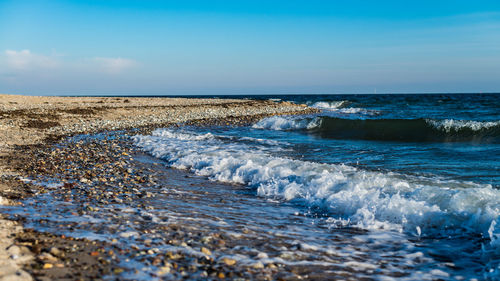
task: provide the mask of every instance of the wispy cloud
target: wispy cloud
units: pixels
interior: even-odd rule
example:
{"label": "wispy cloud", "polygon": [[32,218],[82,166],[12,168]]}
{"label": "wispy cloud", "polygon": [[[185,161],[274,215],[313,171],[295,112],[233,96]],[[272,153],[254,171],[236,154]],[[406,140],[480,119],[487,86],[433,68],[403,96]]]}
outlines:
{"label": "wispy cloud", "polygon": [[103,71],[110,74],[118,74],[126,70],[131,68],[136,65],[135,61],[130,59],[120,58],[121,57],[115,58],[97,57],[92,60],[100,67],[100,69]]}
{"label": "wispy cloud", "polygon": [[103,73],[111,75],[117,75],[134,67],[138,63],[130,59],[118,57],[116,58],[110,57],[78,58],[68,59],[71,57],[61,56],[56,54],[48,55],[37,54],[32,52],[28,49],[22,50],[5,50],[3,54],[0,53],[0,63],[6,66],[2,70],[11,73],[15,73],[19,75],[30,73],[36,73],[45,74],[46,69],[50,69],[53,73],[59,71],[66,74],[97,73]]}
{"label": "wispy cloud", "polygon": [[5,59],[7,66],[13,70],[17,70],[24,71],[38,69],[54,68],[60,65],[60,64],[54,57],[41,55],[37,54],[33,54],[30,50],[25,49],[20,51],[10,50],[5,50]]}

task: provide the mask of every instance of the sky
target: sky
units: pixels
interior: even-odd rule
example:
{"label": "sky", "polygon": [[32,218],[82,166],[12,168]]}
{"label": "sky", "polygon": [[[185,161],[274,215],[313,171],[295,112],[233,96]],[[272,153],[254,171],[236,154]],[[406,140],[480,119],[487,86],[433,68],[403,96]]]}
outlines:
{"label": "sky", "polygon": [[59,1],[0,0],[0,93],[39,95],[149,95],[294,94],[396,93],[500,92],[500,0],[415,1],[307,0],[175,1],[129,0]]}

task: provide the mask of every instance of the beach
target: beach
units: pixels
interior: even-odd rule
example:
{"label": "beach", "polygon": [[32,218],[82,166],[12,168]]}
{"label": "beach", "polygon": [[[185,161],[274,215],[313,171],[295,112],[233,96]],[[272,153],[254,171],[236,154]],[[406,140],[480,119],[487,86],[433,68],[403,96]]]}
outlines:
{"label": "beach", "polygon": [[[135,128],[139,132],[148,132],[155,128],[184,125],[197,125],[218,124],[229,125],[248,124],[266,116],[285,114],[304,114],[316,111],[305,106],[284,102],[220,99],[149,98],[79,97],[42,97],[7,95],[0,95],[0,163],[1,187],[0,194],[3,205],[17,205],[21,201],[48,191],[48,186],[28,180],[43,177],[52,177],[71,168],[71,172],[61,179],[65,183],[55,188],[55,192],[72,190],[76,184],[96,181],[105,183],[110,176],[116,175],[113,180],[131,188],[135,185],[144,183],[146,179],[129,176],[131,157],[130,144],[126,145],[117,140],[95,142],[92,150],[71,143],[66,146],[59,147],[60,151],[54,152],[54,145],[68,137],[83,134],[92,134],[119,130],[124,132]],[[94,240],[83,239],[23,229],[21,224],[27,219],[20,216],[17,223],[3,219],[0,224],[3,230],[0,249],[2,280],[30,280],[30,274],[40,280],[44,278],[91,279],[120,273],[124,270],[112,263],[112,257],[116,257],[108,244]],[[68,167],[67,161],[63,163],[62,154],[68,159],[73,158],[80,165]],[[94,168],[106,165],[103,160],[117,164],[111,166],[114,171]],[[206,257],[209,250],[203,246],[199,252]],[[96,191],[96,199],[104,195]],[[163,271],[170,271],[170,267],[163,266]],[[21,269],[25,268],[29,273]]]}
{"label": "beach", "polygon": [[495,94],[453,95],[443,94],[409,95],[329,95],[235,96],[174,98],[170,97],[38,97],[5,95],[0,98],[1,177],[2,253],[3,278],[21,280],[93,280],[97,279],[120,280],[379,280],[496,280],[500,271],[499,239],[500,185],[498,158],[500,143],[499,98]]}

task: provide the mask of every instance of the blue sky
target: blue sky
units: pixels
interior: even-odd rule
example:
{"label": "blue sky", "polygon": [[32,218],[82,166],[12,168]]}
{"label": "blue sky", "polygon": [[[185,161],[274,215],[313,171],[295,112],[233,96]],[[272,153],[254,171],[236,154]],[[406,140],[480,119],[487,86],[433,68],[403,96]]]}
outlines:
{"label": "blue sky", "polygon": [[469,92],[500,92],[500,1],[370,1],[294,1],[188,1],[46,1],[0,0],[0,92],[24,94],[266,94],[362,93]]}

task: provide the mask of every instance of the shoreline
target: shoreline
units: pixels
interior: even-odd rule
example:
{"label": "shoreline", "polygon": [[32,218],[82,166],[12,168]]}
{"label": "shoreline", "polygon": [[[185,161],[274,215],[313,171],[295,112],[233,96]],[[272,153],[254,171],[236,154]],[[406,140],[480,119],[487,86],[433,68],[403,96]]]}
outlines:
{"label": "shoreline", "polygon": [[[93,134],[105,131],[140,129],[145,132],[156,128],[182,124],[195,125],[241,125],[248,124],[266,116],[289,114],[309,114],[317,111],[302,105],[285,102],[215,99],[166,98],[64,97],[43,97],[0,95],[0,175],[2,180],[0,184],[0,198],[7,198],[6,202],[13,204],[28,197],[33,185],[22,182],[18,179],[25,177],[29,170],[48,164],[44,162],[44,155],[38,155],[37,159],[27,159],[26,155],[33,156],[35,151],[42,151],[65,137],[80,134]],[[0,259],[10,270],[3,270],[0,279],[25,280],[32,279],[20,267],[30,265],[32,269],[50,271],[57,263],[49,263],[46,259],[40,258],[40,246],[32,245],[30,241],[44,240],[58,243],[55,249],[64,248],[66,237],[46,237],[51,235],[43,233],[24,231],[20,225],[8,220],[2,219],[0,225],[7,237],[0,237]],[[93,255],[96,245],[89,247],[89,241],[78,241],[83,245],[87,245],[88,250],[81,255]],[[25,164],[32,160],[39,160],[34,167]],[[98,265],[97,255],[90,264]],[[41,254],[51,253],[51,249],[44,249]],[[86,278],[97,277],[96,272],[92,272],[93,275]],[[14,242],[14,233],[18,241]],[[19,240],[26,241],[19,244]]]}

